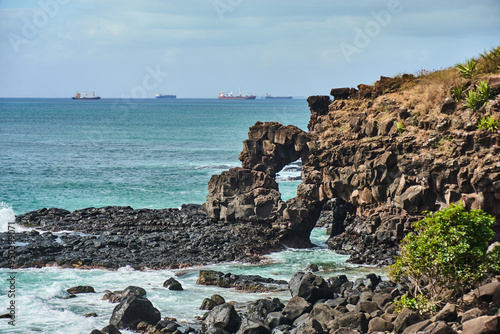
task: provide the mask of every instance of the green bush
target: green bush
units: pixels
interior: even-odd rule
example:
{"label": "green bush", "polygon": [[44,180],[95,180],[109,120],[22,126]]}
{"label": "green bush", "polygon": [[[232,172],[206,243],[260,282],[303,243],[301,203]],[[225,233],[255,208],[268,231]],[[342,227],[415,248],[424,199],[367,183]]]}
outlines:
{"label": "green bush", "polygon": [[488,82],[483,80],[476,85],[476,90],[471,90],[466,94],[465,99],[466,100],[465,105],[471,109],[475,109],[482,106],[489,100],[495,96]]}
{"label": "green bush", "polygon": [[480,106],[481,102],[478,92],[474,90],[472,90],[468,92],[465,97],[465,105],[469,108],[474,110],[475,109]]}
{"label": "green bush", "polygon": [[479,98],[482,104],[486,103],[488,100],[494,97],[494,95],[488,82],[483,80],[478,83],[477,87],[477,91],[479,95]]}
{"label": "green bush", "polygon": [[403,122],[397,121],[396,120],[395,124],[396,129],[400,135],[401,134],[406,130],[405,124]]}
{"label": "green bush", "polygon": [[462,77],[465,78],[471,78],[475,75],[476,71],[477,65],[476,61],[472,58],[467,60],[466,60],[464,64],[459,64],[455,65],[455,66],[459,71]]}
{"label": "green bush", "polygon": [[499,121],[497,120],[492,116],[489,115],[482,118],[478,121],[477,128],[479,130],[487,130],[491,132],[493,132],[497,130]]}
{"label": "green bush", "polygon": [[482,60],[479,65],[480,65],[478,71],[481,73],[494,73],[498,67],[499,69],[500,67],[500,46],[496,47],[495,47],[488,51],[485,50],[480,56],[481,56]]}
{"label": "green bush", "polygon": [[428,314],[436,311],[438,306],[427,297],[423,295],[418,295],[414,298],[407,294],[403,296],[398,300],[394,303],[396,312],[399,313],[405,308],[407,308],[415,311],[422,315]]}
{"label": "green bush", "polygon": [[457,86],[459,87],[453,87],[452,90],[452,94],[455,101],[459,101],[462,100],[463,96],[463,94],[464,88],[461,86]]}
{"label": "green bush", "polygon": [[403,240],[401,244],[401,254],[396,260],[395,264],[390,267],[389,274],[391,278],[397,281],[406,282],[413,288],[412,295],[416,299],[423,295],[428,297],[431,305],[447,298],[462,296],[466,291],[474,287],[490,273],[500,273],[500,247],[495,248],[493,252],[487,253],[488,246],[494,235],[492,228],[495,224],[495,218],[479,210],[466,211],[461,202],[460,204],[452,204],[447,208],[434,213],[426,213],[426,217],[414,224],[415,232],[409,233]]}

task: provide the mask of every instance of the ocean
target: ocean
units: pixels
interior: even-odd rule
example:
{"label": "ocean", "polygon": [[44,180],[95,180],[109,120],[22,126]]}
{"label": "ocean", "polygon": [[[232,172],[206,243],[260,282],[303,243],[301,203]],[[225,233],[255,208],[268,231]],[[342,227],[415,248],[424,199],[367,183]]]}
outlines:
{"label": "ocean", "polygon": [[[208,192],[207,184],[211,176],[241,164],[238,158],[250,127],[258,121],[277,121],[285,125],[292,124],[306,131],[309,118],[309,109],[305,100],[271,100],[221,101],[214,99],[136,99],[104,99],[97,101],[74,101],[70,99],[0,99],[0,230],[5,232],[15,215],[42,208],[56,207],[71,210],[112,205],[140,208],[174,208],[189,203],[203,204]],[[0,315],[8,312],[9,302],[15,301],[16,326],[8,325],[8,319],[0,319],[0,333],[86,333],[106,326],[115,305],[101,299],[105,290],[120,290],[130,285],[142,286],[148,292],[147,296],[164,317],[173,317],[186,326],[204,313],[199,308],[203,299],[217,293],[229,300],[241,302],[272,296],[287,300],[291,296],[286,292],[249,294],[221,288],[196,286],[199,268],[137,271],[127,267],[115,271],[95,269],[91,270],[50,268],[18,269],[15,275],[15,297],[9,296],[9,269],[0,269]],[[329,277],[342,273],[351,278],[362,276],[375,268],[355,267],[345,264],[346,257],[338,255],[326,248],[326,230],[314,229],[311,240],[319,247],[303,250],[291,249],[271,254],[259,265],[227,263],[202,267],[237,274],[253,274],[286,280],[312,262],[320,265],[322,276]],[[283,199],[295,197],[300,169],[294,166],[277,176]],[[92,285],[97,292],[66,300],[66,289],[78,285]],[[163,281],[175,275],[184,287],[185,291],[170,291],[162,287]],[[90,312],[97,312],[97,317],[83,317]],[[15,226],[17,232],[23,228]]]}

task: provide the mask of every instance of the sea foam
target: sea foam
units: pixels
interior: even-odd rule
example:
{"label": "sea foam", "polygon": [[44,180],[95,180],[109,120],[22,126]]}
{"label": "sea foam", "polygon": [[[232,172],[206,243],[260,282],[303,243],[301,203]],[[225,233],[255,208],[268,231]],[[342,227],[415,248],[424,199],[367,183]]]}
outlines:
{"label": "sea foam", "polygon": [[0,202],[0,232],[7,232],[9,223],[15,222],[15,215],[13,210],[11,206],[6,203],[2,202]]}

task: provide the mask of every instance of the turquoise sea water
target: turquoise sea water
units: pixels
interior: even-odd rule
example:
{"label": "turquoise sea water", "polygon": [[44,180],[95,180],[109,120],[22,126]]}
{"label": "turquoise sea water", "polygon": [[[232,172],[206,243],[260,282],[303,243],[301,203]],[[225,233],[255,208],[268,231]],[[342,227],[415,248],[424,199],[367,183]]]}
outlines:
{"label": "turquoise sea water", "polygon": [[[208,181],[211,175],[239,165],[238,155],[242,149],[242,141],[247,138],[248,128],[258,121],[278,121],[286,125],[293,124],[306,130],[309,113],[306,100],[277,100],[221,101],[214,99],[136,100],[105,99],[98,101],[74,101],[70,99],[0,99],[0,200],[11,205],[17,214],[46,207],[58,207],[70,210],[93,206],[128,205],[134,208],[154,208],[177,207],[185,203],[203,203],[206,197]],[[285,197],[293,197],[298,183],[281,185]]]}
{"label": "turquoise sea water", "polygon": [[[257,121],[277,121],[286,125],[293,124],[305,130],[310,117],[306,100],[257,100],[249,101],[187,100],[135,100],[105,99],[98,101],[73,101],[69,99],[0,99],[0,230],[5,231],[15,215],[49,206],[72,210],[93,206],[128,205],[134,208],[160,208],[177,207],[185,203],[204,203],[207,192],[207,184],[211,175],[241,164],[237,158],[249,128]],[[175,317],[181,322],[193,322],[194,316],[204,314],[198,309],[203,299],[217,293],[228,299],[242,302],[274,295],[286,300],[291,296],[286,292],[271,294],[247,294],[226,289],[196,286],[199,268],[176,270],[135,271],[127,267],[117,271],[44,268],[16,270],[16,327],[9,326],[6,319],[0,319],[0,333],[87,333],[108,324],[112,310],[116,305],[101,300],[104,290],[120,290],[130,285],[141,286],[147,290],[147,296],[160,311],[163,317]],[[303,250],[292,249],[272,254],[260,265],[231,263],[207,266],[211,269],[239,274],[253,274],[287,280],[296,272],[313,263],[320,265],[322,275],[326,277],[344,273],[353,278],[373,268],[354,268],[344,264],[346,258],[326,249],[326,230],[314,229],[312,239],[319,247]],[[7,269],[0,269],[0,314],[6,313],[10,301]],[[81,295],[72,299],[64,299],[68,287],[92,284],[98,293]],[[299,181],[280,181],[280,190],[284,199],[294,197]],[[163,281],[176,274],[186,291],[176,292],[162,288]],[[96,312],[99,317],[87,318],[83,314]]]}

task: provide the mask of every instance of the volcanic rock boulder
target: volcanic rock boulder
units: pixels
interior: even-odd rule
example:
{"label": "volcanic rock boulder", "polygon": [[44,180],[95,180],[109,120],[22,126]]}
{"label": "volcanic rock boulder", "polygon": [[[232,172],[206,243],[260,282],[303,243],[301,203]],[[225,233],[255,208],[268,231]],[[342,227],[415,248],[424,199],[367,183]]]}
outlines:
{"label": "volcanic rock boulder", "polygon": [[204,321],[203,325],[204,329],[208,329],[209,331],[218,329],[219,330],[226,331],[234,333],[238,330],[241,324],[241,318],[236,311],[233,305],[227,303],[220,305],[213,308],[208,314]]}
{"label": "volcanic rock boulder", "polygon": [[332,297],[332,293],[328,285],[321,276],[317,276],[311,273],[299,272],[293,275],[289,283],[289,289],[291,293],[292,297],[297,296],[304,298],[308,302],[313,304],[321,299],[328,299]]}
{"label": "volcanic rock boulder", "polygon": [[161,319],[160,311],[154,307],[150,301],[146,298],[133,295],[124,300],[114,308],[112,315],[110,319],[110,324],[120,329],[135,329],[140,322],[145,322],[151,325],[156,325]]}

